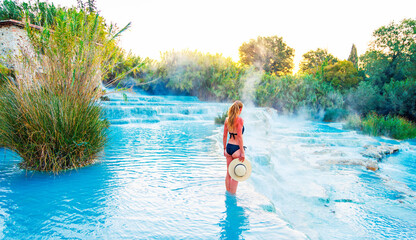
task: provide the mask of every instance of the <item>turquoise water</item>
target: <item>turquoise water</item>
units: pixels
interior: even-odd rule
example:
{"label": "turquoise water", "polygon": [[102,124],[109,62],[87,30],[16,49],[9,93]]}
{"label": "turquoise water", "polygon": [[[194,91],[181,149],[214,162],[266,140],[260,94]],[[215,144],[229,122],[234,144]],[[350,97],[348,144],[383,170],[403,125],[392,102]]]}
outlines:
{"label": "turquoise water", "polygon": [[[96,164],[85,168],[66,172],[56,176],[43,173],[26,172],[18,168],[19,157],[7,150],[1,149],[0,174],[0,239],[237,239],[412,239],[416,232],[416,197],[415,144],[411,142],[397,142],[386,139],[366,137],[351,131],[344,131],[340,124],[329,124],[282,117],[272,110],[246,107],[243,111],[246,129],[244,137],[247,153],[253,164],[253,171],[250,179],[240,184],[236,196],[226,195],[224,181],[226,168],[222,150],[222,127],[214,124],[213,119],[227,108],[228,104],[204,103],[193,97],[149,96],[138,94],[128,94],[128,102],[123,101],[121,94],[110,94],[111,101],[104,103],[107,116],[111,123],[109,142]],[[400,145],[401,151],[379,162],[380,171],[375,172],[367,170],[363,165],[370,160],[360,154],[365,144],[379,144],[388,142]],[[345,160],[363,164],[353,165],[335,164]]]}

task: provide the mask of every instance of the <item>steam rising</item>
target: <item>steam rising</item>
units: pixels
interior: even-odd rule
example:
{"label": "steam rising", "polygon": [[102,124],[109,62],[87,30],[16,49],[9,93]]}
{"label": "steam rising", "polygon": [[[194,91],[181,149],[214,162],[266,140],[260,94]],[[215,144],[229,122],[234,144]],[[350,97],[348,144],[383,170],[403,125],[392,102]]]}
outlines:
{"label": "steam rising", "polygon": [[244,86],[241,92],[241,97],[244,104],[249,107],[254,107],[255,92],[256,86],[259,82],[262,76],[262,71],[256,70],[252,70],[247,73],[247,75],[243,78],[244,84]]}

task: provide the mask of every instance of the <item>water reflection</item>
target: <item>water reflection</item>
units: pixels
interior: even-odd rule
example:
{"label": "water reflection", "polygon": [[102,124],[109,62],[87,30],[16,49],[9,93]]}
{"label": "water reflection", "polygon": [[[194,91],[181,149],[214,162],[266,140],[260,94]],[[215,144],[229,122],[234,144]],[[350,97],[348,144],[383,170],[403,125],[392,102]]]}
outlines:
{"label": "water reflection", "polygon": [[243,237],[241,236],[244,231],[249,229],[249,222],[245,212],[244,208],[240,206],[237,206],[237,199],[235,195],[232,195],[226,192],[225,197],[225,203],[226,209],[224,218],[221,220],[220,225],[222,229],[221,232],[221,239],[242,239]]}

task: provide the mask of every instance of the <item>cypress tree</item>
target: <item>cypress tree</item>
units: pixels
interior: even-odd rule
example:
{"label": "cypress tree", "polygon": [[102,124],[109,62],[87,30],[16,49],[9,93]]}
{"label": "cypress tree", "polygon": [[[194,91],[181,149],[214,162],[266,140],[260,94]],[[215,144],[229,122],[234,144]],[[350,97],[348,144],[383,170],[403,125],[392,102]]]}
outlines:
{"label": "cypress tree", "polygon": [[350,54],[348,58],[348,61],[351,61],[353,63],[354,67],[358,68],[358,61],[357,50],[355,44],[353,44],[351,50]]}

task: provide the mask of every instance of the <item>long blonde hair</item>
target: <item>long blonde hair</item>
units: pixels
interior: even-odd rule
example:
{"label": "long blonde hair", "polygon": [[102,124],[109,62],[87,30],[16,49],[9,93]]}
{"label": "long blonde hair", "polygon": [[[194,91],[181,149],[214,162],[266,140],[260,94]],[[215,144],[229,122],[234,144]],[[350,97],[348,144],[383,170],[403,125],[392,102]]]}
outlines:
{"label": "long blonde hair", "polygon": [[229,130],[233,131],[235,130],[236,120],[239,113],[243,106],[243,104],[241,101],[237,100],[231,105],[228,111],[228,122],[227,120],[228,128]]}

